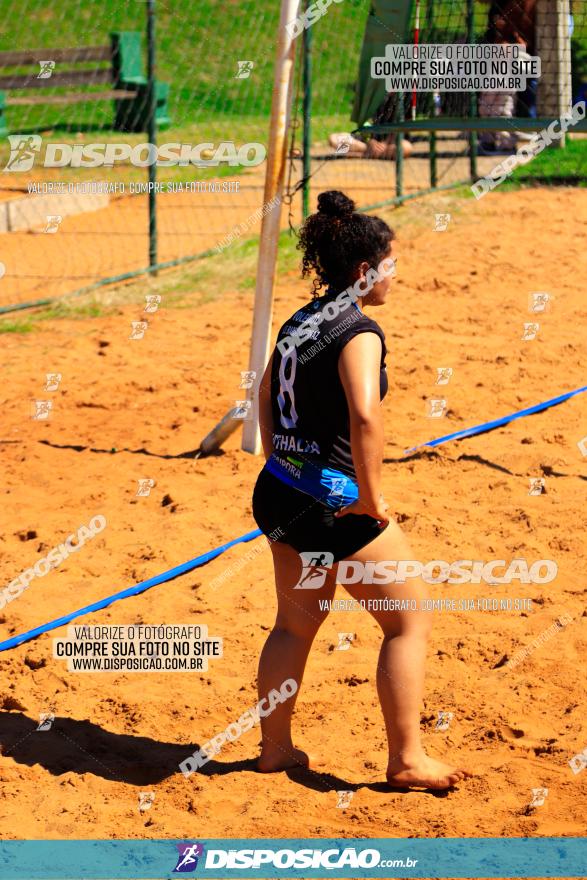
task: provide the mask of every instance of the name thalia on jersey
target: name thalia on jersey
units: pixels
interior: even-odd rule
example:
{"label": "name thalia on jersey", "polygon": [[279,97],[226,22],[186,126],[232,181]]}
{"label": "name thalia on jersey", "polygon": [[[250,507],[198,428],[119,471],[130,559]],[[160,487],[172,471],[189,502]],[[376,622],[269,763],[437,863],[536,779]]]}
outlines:
{"label": "name thalia on jersey", "polygon": [[303,439],[276,433],[273,433],[273,442],[274,450],[299,452],[320,455],[320,449],[319,445],[316,441]]}

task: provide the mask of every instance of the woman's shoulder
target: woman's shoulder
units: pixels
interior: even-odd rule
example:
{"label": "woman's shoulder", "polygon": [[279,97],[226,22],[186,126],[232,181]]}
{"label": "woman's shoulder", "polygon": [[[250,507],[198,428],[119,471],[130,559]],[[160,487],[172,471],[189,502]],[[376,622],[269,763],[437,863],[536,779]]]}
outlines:
{"label": "woman's shoulder", "polygon": [[[340,323],[336,331],[339,352],[353,339],[357,336],[364,333],[372,333],[378,336],[381,341],[382,347],[382,353],[384,357],[386,352],[385,336],[384,332],[378,323],[363,312],[357,309],[353,309],[353,312]],[[331,332],[331,336],[335,335]]]}
{"label": "woman's shoulder", "polygon": [[361,313],[360,326],[363,332],[369,330],[376,333],[384,342],[385,338],[385,334],[383,330],[377,321],[372,318],[364,313]]}

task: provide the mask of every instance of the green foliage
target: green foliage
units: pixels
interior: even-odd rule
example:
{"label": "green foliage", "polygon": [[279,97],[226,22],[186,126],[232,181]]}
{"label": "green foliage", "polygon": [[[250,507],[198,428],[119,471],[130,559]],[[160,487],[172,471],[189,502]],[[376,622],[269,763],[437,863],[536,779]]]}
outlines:
{"label": "green foliage", "polygon": [[567,139],[564,150],[552,145],[544,150],[530,162],[515,169],[509,181],[511,185],[522,184],[550,185],[563,184],[587,186],[587,140],[583,138]]}
{"label": "green foliage", "polygon": [[[225,139],[233,139],[233,123],[246,118],[263,120],[266,133],[271,101],[280,3],[255,0],[199,0],[195,3],[158,3],[156,24],[157,77],[171,85],[169,106],[173,130],[196,126],[201,140],[205,140],[211,126],[220,129]],[[133,30],[145,34],[145,3],[110,0],[62,0],[58,3],[48,3],[44,0],[22,0],[21,15],[0,17],[0,44],[11,49],[44,48],[108,44],[110,31]],[[316,114],[339,112],[348,117],[369,0],[354,3],[333,4],[325,15],[312,29],[315,63],[314,106]],[[66,105],[13,106],[7,111],[11,130],[66,128],[71,131],[111,129],[113,115],[111,101],[101,101]],[[249,78],[236,79],[239,60],[253,61],[254,66]],[[44,94],[59,94],[58,90],[43,90]],[[301,37],[295,44],[301,48]]]}
{"label": "green foliage", "polygon": [[4,333],[23,334],[32,332],[35,328],[33,321],[29,319],[25,319],[20,321],[16,321],[0,316],[0,334]]}

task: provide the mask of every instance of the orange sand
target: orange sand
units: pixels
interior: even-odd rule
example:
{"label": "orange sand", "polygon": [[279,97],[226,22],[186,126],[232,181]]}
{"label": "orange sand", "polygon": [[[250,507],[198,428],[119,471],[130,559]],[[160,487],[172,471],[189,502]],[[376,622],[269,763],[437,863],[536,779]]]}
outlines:
{"label": "orange sand", "polygon": [[[209,583],[262,542],[237,546],[208,566],[85,619],[92,623],[203,623],[224,640],[224,656],[205,673],[70,674],[52,655],[50,635],[0,656],[0,833],[6,838],[341,836],[357,837],[583,835],[585,831],[584,797],[587,773],[573,775],[566,761],[587,746],[582,668],[585,647],[584,512],[586,462],[576,445],[587,433],[585,396],[492,433],[403,458],[407,446],[528,406],[584,384],[584,344],[587,202],[583,192],[560,189],[496,195],[461,205],[446,233],[432,232],[435,205],[424,201],[401,210],[427,223],[405,223],[399,237],[400,273],[391,302],[375,315],[388,335],[390,391],[386,401],[385,493],[420,559],[555,559],[560,570],[551,585],[430,587],[434,596],[533,597],[533,612],[438,614],[430,647],[423,730],[431,754],[459,758],[479,772],[478,778],[448,795],[389,792],[381,785],[386,758],[374,682],[379,633],[367,613],[332,613],[316,639],[294,720],[297,744],[325,757],[324,773],[267,777],[253,772],[259,729],[250,731],[187,781],[177,769],[182,759],[254,704],[257,655],[273,622],[274,592],[270,554],[265,548],[215,591]],[[35,334],[0,336],[3,362],[3,493],[2,580],[5,584],[97,513],[107,517],[107,529],[0,612],[1,636],[6,638],[169,568],[253,528],[250,499],[260,461],[242,452],[235,434],[222,454],[199,462],[186,456],[239,396],[239,371],[247,368],[253,294],[235,294],[229,276],[222,298],[199,308],[159,309],[142,341],[129,341],[130,321],[143,318],[142,305],[126,305],[108,319],[44,321]],[[530,291],[550,291],[556,299],[534,342],[521,342]],[[513,670],[494,669],[499,660],[528,645],[565,612],[574,621]],[[274,327],[304,301],[309,287],[292,276],[278,279]],[[30,419],[30,399],[50,396],[42,391],[47,371],[64,374],[49,422]],[[450,412],[441,421],[425,418],[425,398],[447,396]],[[440,396],[434,384],[437,366],[451,366],[455,374]],[[333,651],[339,631],[358,633],[350,651]],[[53,709],[57,718],[50,732],[36,732],[39,713]],[[529,810],[532,787],[550,789],[545,806]],[[138,812],[138,791],[154,791],[156,801],[147,813]],[[546,494],[528,496],[528,480],[544,475]],[[448,732],[434,730],[440,710],[455,713]],[[136,497],[138,478],[157,480],[149,497]],[[336,809],[338,789],[355,793],[348,809]]]}

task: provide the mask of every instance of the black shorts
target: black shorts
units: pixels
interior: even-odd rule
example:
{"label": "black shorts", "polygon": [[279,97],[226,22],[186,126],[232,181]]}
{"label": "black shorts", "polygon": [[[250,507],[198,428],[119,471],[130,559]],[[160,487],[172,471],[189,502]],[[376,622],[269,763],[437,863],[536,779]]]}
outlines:
{"label": "black shorts", "polygon": [[373,517],[365,515],[349,514],[341,518],[334,517],[334,511],[306,494],[284,483],[264,468],[258,477],[253,494],[253,515],[258,526],[267,537],[289,545],[299,552],[332,552],[334,563],[350,556],[368,544],[384,530]]}

